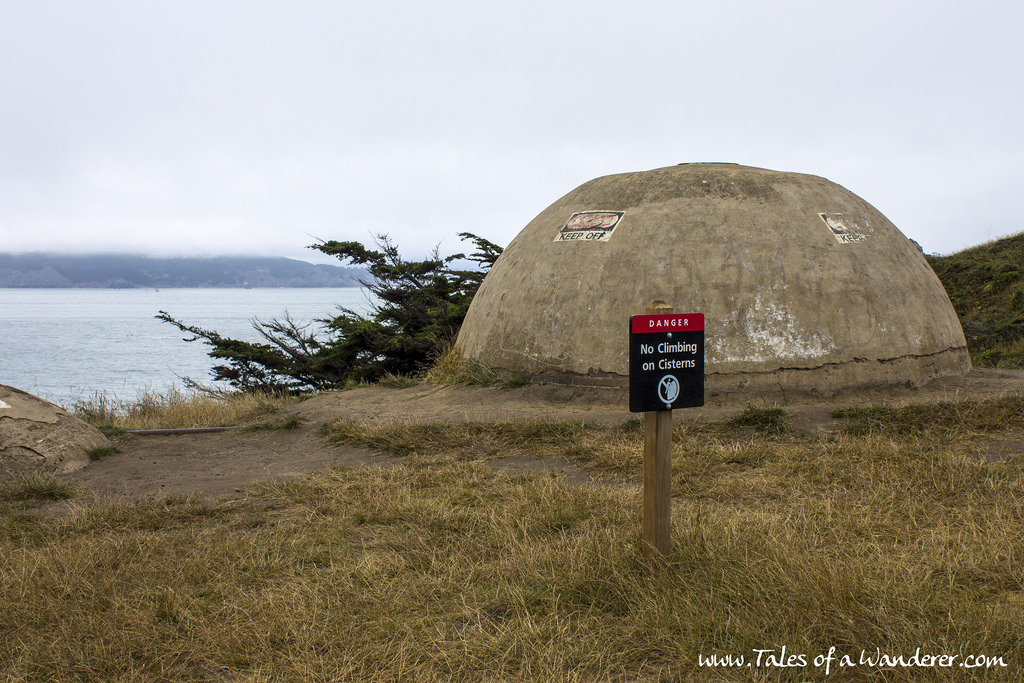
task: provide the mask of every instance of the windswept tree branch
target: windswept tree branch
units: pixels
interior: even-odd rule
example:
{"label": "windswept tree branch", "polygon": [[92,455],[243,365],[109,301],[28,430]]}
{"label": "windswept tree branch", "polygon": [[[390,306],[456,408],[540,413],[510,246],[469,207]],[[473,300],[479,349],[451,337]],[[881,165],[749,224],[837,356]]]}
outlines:
{"label": "windswept tree branch", "polygon": [[[437,249],[423,261],[405,261],[396,246],[386,235],[376,235],[376,249],[368,249],[359,242],[324,241],[309,247],[348,263],[367,266],[370,277],[361,281],[376,301],[368,316],[341,307],[338,316],[302,324],[292,319],[286,311],[283,318],[269,321],[252,320],[253,326],[265,343],[247,342],[223,337],[218,332],[183,323],[162,310],[156,317],[190,335],[185,341],[200,341],[210,346],[209,357],[226,362],[213,366],[213,379],[226,381],[239,390],[283,389],[290,391],[322,390],[350,381],[374,381],[387,374],[406,375],[421,371],[458,332],[476,290],[501,252],[501,247],[470,233],[460,233],[461,239],[471,241],[477,249],[469,256],[460,253],[442,257]],[[450,264],[467,259],[479,265],[478,269],[454,269]]]}

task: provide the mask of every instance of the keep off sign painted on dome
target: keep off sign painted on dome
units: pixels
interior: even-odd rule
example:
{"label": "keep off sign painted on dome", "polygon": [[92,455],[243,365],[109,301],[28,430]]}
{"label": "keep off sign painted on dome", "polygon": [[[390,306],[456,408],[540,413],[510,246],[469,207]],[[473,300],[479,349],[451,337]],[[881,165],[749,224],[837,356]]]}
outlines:
{"label": "keep off sign painted on dome", "polygon": [[700,313],[682,314],[634,315],[630,319],[629,378],[629,411],[634,412],[646,412],[704,406],[704,315]]}
{"label": "keep off sign painted on dome", "polygon": [[599,211],[589,210],[575,212],[560,230],[553,241],[558,242],[571,242],[576,240],[605,242],[609,241],[615,228],[622,219],[624,212],[620,211]]}

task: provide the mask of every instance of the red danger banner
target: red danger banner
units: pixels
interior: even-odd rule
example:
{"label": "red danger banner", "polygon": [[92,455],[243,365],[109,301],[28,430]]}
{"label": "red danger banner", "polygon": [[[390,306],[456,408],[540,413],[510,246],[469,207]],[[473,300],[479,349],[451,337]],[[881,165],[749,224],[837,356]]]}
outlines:
{"label": "red danger banner", "polygon": [[636,315],[631,317],[631,332],[636,334],[668,332],[704,331],[704,315],[700,313],[683,314]]}

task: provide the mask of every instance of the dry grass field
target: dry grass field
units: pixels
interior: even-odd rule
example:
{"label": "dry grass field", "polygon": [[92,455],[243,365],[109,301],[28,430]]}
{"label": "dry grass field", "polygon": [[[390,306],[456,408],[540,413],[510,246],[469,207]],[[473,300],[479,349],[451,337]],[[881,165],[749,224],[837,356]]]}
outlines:
{"label": "dry grass field", "polygon": [[[208,503],[195,496],[107,500],[46,477],[6,484],[0,492],[0,678],[11,681],[820,681],[1024,681],[1024,398],[1012,397],[903,406],[853,407],[837,411],[839,429],[813,435],[792,430],[783,408],[754,408],[715,423],[677,424],[673,436],[673,549],[667,568],[652,571],[640,559],[640,471],[642,432],[638,419],[613,424],[570,421],[369,422],[337,421],[324,424],[317,439],[390,453],[389,466],[345,468],[252,485],[244,494]],[[583,483],[554,472],[502,472],[491,466],[498,457],[566,457],[592,474]],[[58,515],[49,501],[68,498]]]}
{"label": "dry grass field", "polygon": [[293,400],[281,395],[256,393],[231,393],[172,390],[162,393],[145,392],[138,400],[127,401],[114,399],[104,394],[80,401],[73,407],[78,416],[109,434],[130,430],[192,428],[234,425],[252,421],[273,413]]}

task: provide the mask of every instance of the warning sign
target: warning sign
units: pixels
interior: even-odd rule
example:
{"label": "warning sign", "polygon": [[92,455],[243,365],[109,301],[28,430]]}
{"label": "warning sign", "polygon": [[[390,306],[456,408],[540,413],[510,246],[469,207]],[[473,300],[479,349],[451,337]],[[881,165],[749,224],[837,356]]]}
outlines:
{"label": "warning sign", "polygon": [[629,411],[634,412],[647,412],[699,406],[704,405],[704,315],[700,313],[680,314],[638,315],[630,317],[629,382]]}
{"label": "warning sign", "polygon": [[555,242],[583,241],[609,241],[615,228],[625,213],[621,211],[598,211],[581,211],[573,214],[555,237]]}
{"label": "warning sign", "polygon": [[819,215],[834,237],[841,244],[848,244],[861,242],[867,239],[866,228],[867,223],[865,219],[857,219],[841,213],[819,213]]}

